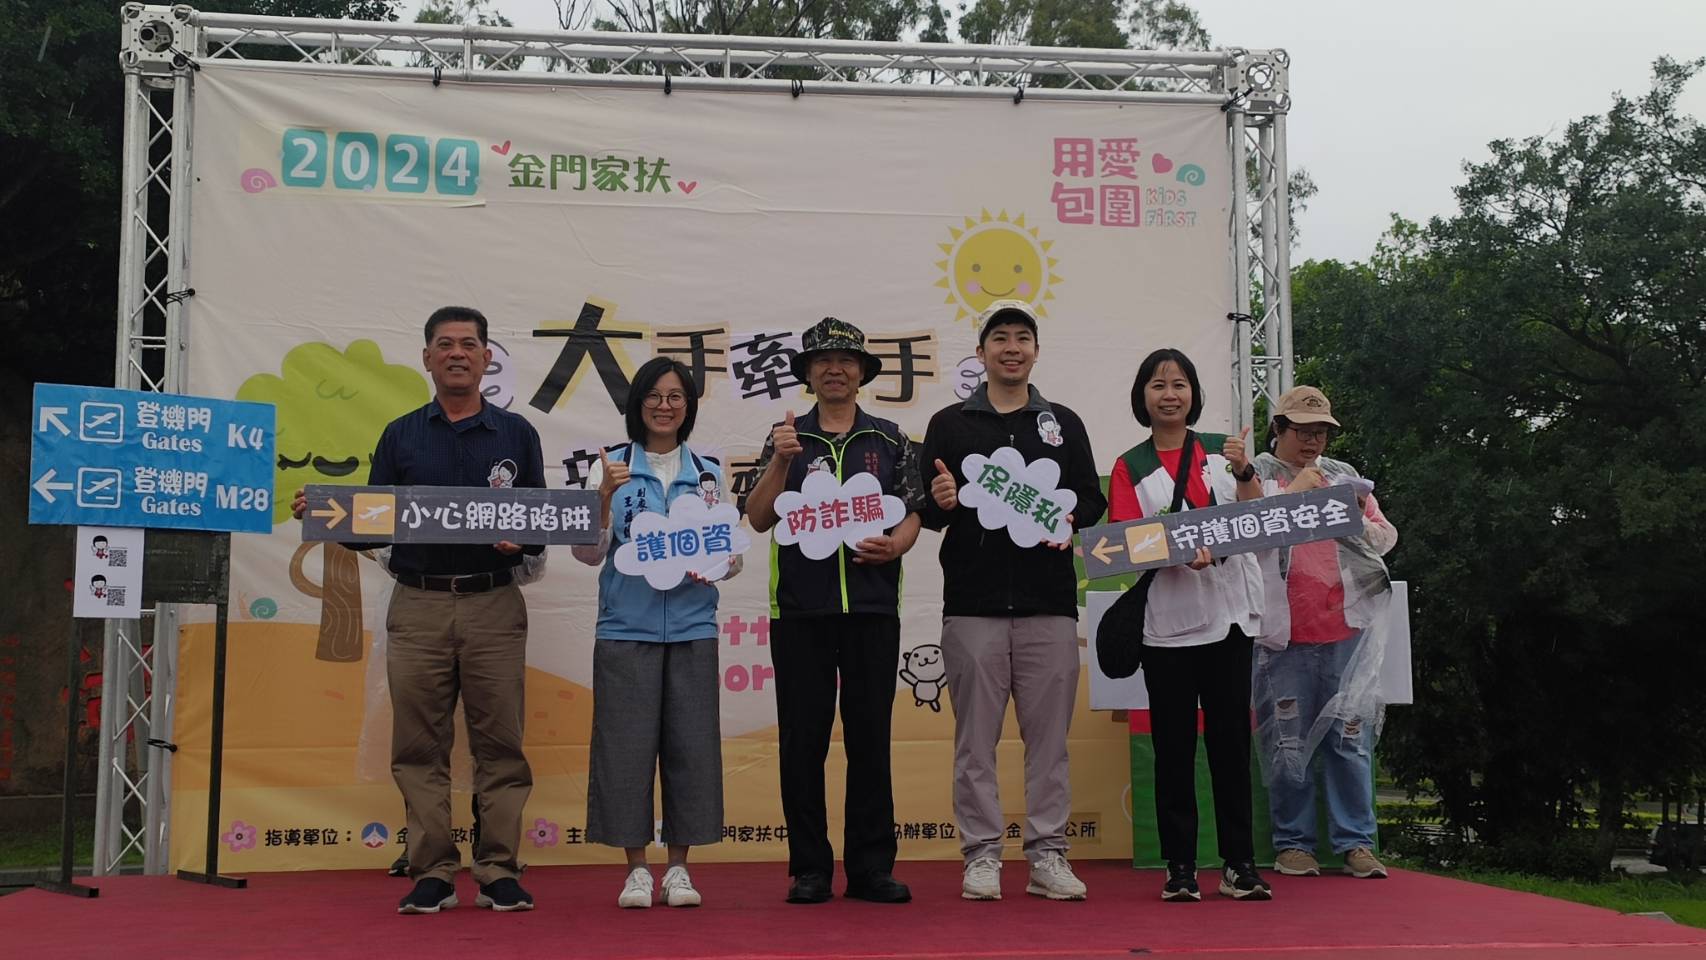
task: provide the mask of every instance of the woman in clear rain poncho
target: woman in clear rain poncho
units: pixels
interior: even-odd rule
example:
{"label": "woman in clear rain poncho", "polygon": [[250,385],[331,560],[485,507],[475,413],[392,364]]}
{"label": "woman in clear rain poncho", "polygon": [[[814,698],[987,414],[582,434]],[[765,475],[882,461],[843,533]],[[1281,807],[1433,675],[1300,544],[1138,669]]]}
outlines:
{"label": "woman in clear rain poncho", "polygon": [[1320,768],[1326,799],[1331,849],[1344,857],[1346,871],[1357,878],[1385,878],[1386,870],[1373,853],[1375,827],[1371,758],[1384,716],[1378,678],[1386,645],[1385,616],[1393,592],[1383,557],[1397,543],[1397,531],[1381,512],[1370,484],[1351,465],[1321,455],[1338,426],[1326,396],[1316,387],[1298,386],[1282,395],[1273,411],[1271,451],[1254,460],[1268,496],[1344,483],[1355,487],[1364,515],[1364,530],[1357,536],[1293,546],[1280,562],[1290,613],[1289,644],[1278,650],[1258,648],[1252,670],[1260,756],[1269,793],[1277,871],[1292,876],[1319,876],[1315,769]]}

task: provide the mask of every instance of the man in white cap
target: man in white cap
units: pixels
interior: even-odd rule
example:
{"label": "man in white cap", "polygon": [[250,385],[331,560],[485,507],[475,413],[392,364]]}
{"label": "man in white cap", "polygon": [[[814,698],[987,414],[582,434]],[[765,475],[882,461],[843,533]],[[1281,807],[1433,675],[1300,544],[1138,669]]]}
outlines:
{"label": "man in white cap", "polygon": [[1069,541],[1020,548],[1002,531],[985,531],[975,510],[958,508],[962,461],[970,454],[990,455],[1002,447],[1015,447],[1028,464],[1045,457],[1059,463],[1062,486],[1076,493],[1077,505],[1068,521],[1075,529],[1097,524],[1107,505],[1083,420],[1067,407],[1046,400],[1029,379],[1039,353],[1037,315],[1024,300],[999,300],[981,316],[978,354],[988,376],[968,399],[938,411],[929,423],[921,459],[935,473],[924,525],[945,531],[940,556],[944,572],[942,649],[955,721],[954,807],[965,865],[961,896],[975,900],[1000,899],[1000,856],[1007,827],[996,785],[996,750],[1009,700],[1014,704],[1025,748],[1025,821],[1022,847],[1030,866],[1027,892],[1057,900],[1083,900],[1087,890],[1067,864],[1065,827],[1071,812],[1067,736],[1078,690],[1077,579]]}

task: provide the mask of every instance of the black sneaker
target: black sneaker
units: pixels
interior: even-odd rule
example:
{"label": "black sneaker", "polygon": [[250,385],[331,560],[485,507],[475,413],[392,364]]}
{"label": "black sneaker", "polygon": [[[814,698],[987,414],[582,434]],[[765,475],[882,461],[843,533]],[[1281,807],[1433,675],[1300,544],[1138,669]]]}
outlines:
{"label": "black sneaker", "polygon": [[1219,890],[1219,894],[1239,900],[1251,900],[1264,901],[1272,899],[1271,888],[1261,877],[1252,861],[1243,861],[1236,863],[1227,863],[1224,868]]}
{"label": "black sneaker", "polygon": [[888,873],[877,873],[869,876],[860,881],[848,880],[844,895],[850,898],[879,903],[903,903],[910,902],[912,898],[909,888]]}
{"label": "black sneaker", "polygon": [[398,903],[398,914],[434,914],[443,909],[455,908],[458,904],[453,884],[435,877],[424,877],[417,882],[411,892]]}
{"label": "black sneaker", "polygon": [[475,902],[477,907],[489,908],[497,912],[526,911],[534,909],[533,897],[523,889],[515,878],[504,877],[487,884],[481,885]]}
{"label": "black sneaker", "polygon": [[833,896],[830,878],[826,874],[814,873],[803,873],[792,878],[786,898],[787,903],[806,904],[828,902]]}
{"label": "black sneaker", "polygon": [[1168,876],[1162,892],[1163,901],[1171,901],[1185,902],[1202,900],[1198,884],[1196,863],[1190,862],[1170,861],[1168,865]]}
{"label": "black sneaker", "polygon": [[406,851],[399,855],[392,863],[387,870],[388,875],[394,877],[407,877],[409,870],[409,864],[407,852]]}

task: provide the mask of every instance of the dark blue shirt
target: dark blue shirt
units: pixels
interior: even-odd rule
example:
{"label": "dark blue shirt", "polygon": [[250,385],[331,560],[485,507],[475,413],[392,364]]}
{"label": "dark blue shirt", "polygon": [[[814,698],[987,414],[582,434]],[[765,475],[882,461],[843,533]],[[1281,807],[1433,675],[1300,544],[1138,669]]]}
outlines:
{"label": "dark blue shirt", "polygon": [[[525,418],[483,402],[480,413],[456,422],[449,421],[436,398],[424,406],[391,422],[384,430],[373,453],[368,484],[386,486],[426,485],[474,487],[497,486],[545,488],[541,442],[536,430]],[[486,544],[398,544],[393,547],[389,565],[393,572],[432,575],[460,575],[495,571],[518,565],[522,555],[506,555]],[[543,545],[523,546],[526,554],[542,553]],[[357,549],[380,545],[362,543]]]}

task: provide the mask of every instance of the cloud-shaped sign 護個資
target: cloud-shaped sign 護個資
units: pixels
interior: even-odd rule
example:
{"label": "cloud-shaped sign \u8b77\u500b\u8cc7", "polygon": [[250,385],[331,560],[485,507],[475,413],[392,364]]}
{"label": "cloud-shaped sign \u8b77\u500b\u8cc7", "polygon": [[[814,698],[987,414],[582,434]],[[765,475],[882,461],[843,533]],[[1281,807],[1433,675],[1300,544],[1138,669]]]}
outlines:
{"label": "cloud-shaped sign \u8b77\u500b\u8cc7", "polygon": [[690,571],[712,581],[724,576],[732,558],[741,554],[750,546],[750,535],[739,526],[739,513],[733,504],[721,503],[709,508],[698,496],[683,496],[673,500],[668,515],[644,511],[633,518],[628,541],[616,547],[615,564],[618,571],[627,575],[644,577],[654,589],[667,590],[677,586]]}
{"label": "cloud-shaped sign \u8b77\u500b\u8cc7", "polygon": [[776,498],[774,508],[778,518],[774,531],[775,542],[782,545],[798,545],[803,555],[814,560],[829,558],[842,544],[853,548],[861,540],[883,534],[900,523],[908,512],[899,497],[883,493],[880,482],[871,473],[858,473],[842,482],[828,471],[813,471],[806,476],[800,491],[785,491]]}
{"label": "cloud-shaped sign \u8b77\u500b\u8cc7", "polygon": [[1060,468],[1058,463],[1045,457],[1028,464],[1021,453],[1012,447],[1002,447],[989,456],[971,454],[964,458],[961,468],[966,481],[958,493],[960,504],[976,509],[980,524],[987,530],[1007,529],[1012,542],[1021,547],[1030,547],[1042,543],[1061,543],[1070,539],[1072,532],[1068,517],[1077,504],[1074,491],[1059,488]]}

